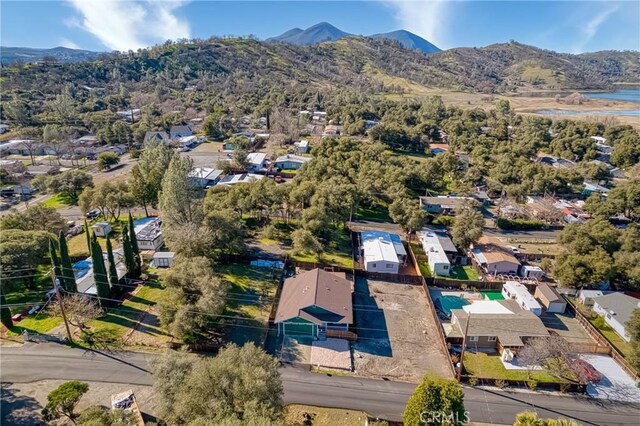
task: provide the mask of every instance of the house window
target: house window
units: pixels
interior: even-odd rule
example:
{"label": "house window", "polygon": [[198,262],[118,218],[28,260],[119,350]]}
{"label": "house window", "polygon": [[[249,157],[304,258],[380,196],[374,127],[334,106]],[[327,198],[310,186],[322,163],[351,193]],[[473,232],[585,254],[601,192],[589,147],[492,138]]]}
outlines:
{"label": "house window", "polygon": [[376,262],[375,264],[374,262],[372,265],[372,268],[376,268],[377,266]]}
{"label": "house window", "polygon": [[393,267],[393,265],[391,264],[386,264],[386,268],[388,269],[392,269]]}
{"label": "house window", "polygon": [[488,336],[488,341],[491,342],[495,342],[497,339],[497,337],[495,336]]}
{"label": "house window", "polygon": [[477,342],[479,340],[478,336],[469,336],[469,341],[472,342]]}
{"label": "house window", "polygon": [[608,314],[606,315],[607,319],[611,319],[612,318],[611,314]]}

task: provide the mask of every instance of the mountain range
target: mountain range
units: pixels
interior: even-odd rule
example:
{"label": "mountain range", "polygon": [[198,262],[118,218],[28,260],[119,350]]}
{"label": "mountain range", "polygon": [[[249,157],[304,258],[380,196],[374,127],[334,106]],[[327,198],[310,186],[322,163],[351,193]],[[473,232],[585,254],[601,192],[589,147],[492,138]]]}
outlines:
{"label": "mountain range", "polygon": [[51,58],[58,62],[76,62],[95,59],[103,53],[63,47],[58,47],[47,49],[20,47],[0,47],[0,61],[4,64],[13,63],[17,61],[21,61],[27,63],[39,62]]}
{"label": "mountain range", "polygon": [[[330,41],[336,41],[346,37],[354,36],[356,35],[345,32],[326,22],[321,22],[306,29],[294,28],[278,36],[266,39],[267,42],[274,42],[287,43],[297,45],[312,45]],[[398,30],[392,32],[370,35],[371,38],[386,39],[398,41],[404,47],[413,50],[417,50],[426,53],[434,53],[442,50],[428,41],[406,30]]]}

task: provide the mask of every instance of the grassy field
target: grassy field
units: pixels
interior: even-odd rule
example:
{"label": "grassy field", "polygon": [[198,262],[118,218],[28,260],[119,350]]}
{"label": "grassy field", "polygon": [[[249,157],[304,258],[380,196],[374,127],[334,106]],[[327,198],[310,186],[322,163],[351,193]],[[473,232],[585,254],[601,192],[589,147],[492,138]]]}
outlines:
{"label": "grassy field", "polygon": [[284,412],[284,421],[287,426],[344,426],[363,425],[367,416],[365,412],[350,410],[338,409],[310,406],[304,405],[292,404],[285,407]]}
{"label": "grassy field", "polygon": [[46,207],[59,208],[75,204],[74,201],[60,194],[55,194],[50,197],[41,204]]}
{"label": "grassy field", "polygon": [[625,341],[616,333],[614,329],[605,322],[603,317],[598,316],[593,319],[588,317],[591,324],[600,331],[601,334],[626,358],[630,356],[632,352],[632,348],[631,344]]}
{"label": "grassy field", "polygon": [[365,206],[359,205],[354,215],[354,218],[357,219],[367,220],[381,222],[391,222],[388,210],[388,206],[382,203],[378,203],[371,206]]}
{"label": "grassy field", "polygon": [[[70,238],[67,242],[70,257],[88,257],[90,254],[87,245],[86,235],[84,232]],[[114,250],[122,247],[122,243],[118,238],[121,232],[122,226],[126,225],[126,220],[121,220],[117,222],[111,221],[112,231],[109,236]],[[106,238],[98,237],[98,241],[103,250],[106,250]],[[100,220],[88,223],[89,227],[94,223],[100,221]]]}
{"label": "grassy field", "polygon": [[10,331],[10,334],[15,335],[19,335],[25,330],[31,333],[38,333],[43,334],[48,332],[62,323],[63,321],[62,317],[52,316],[45,312],[41,312],[33,316],[28,317],[13,326]]}
{"label": "grassy field", "polygon": [[324,250],[319,260],[315,254],[302,253],[290,254],[291,259],[306,262],[313,262],[331,265],[336,265],[349,268],[353,267],[353,261],[350,243],[350,237],[348,231],[341,229],[332,231],[332,236],[327,239],[328,242],[323,247]]}
{"label": "grassy field", "polygon": [[225,309],[225,315],[238,316],[244,319],[236,320],[227,327],[225,333],[225,340],[241,345],[248,342],[253,342],[261,346],[266,335],[269,315],[281,272],[263,268],[254,267],[244,264],[227,264],[215,266],[215,272],[228,287],[227,303]]}
{"label": "grassy field", "polygon": [[516,380],[521,381],[534,380],[538,382],[564,382],[565,380],[551,375],[542,371],[535,371],[531,373],[531,378],[524,370],[507,370],[501,362],[499,355],[491,355],[483,353],[474,353],[466,352],[464,358],[464,368],[466,373],[481,378],[487,378],[509,380]]}
{"label": "grassy field", "polygon": [[477,271],[471,266],[465,265],[456,265],[451,268],[451,274],[450,278],[452,279],[466,281],[479,281],[479,275]]}

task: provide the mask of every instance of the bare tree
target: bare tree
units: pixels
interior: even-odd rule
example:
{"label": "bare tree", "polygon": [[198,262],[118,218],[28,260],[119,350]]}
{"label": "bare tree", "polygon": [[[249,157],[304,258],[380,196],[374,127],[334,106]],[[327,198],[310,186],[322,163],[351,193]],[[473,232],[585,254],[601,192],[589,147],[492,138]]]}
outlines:
{"label": "bare tree", "polygon": [[538,366],[543,367],[552,375],[560,377],[576,376],[571,367],[572,352],[569,343],[562,337],[555,335],[547,337],[534,338],[527,340],[523,349],[519,351],[517,357],[521,364],[527,367],[529,376],[534,368]]}
{"label": "bare tree", "polygon": [[[102,311],[94,299],[81,294],[73,294],[62,297],[62,303],[69,323],[83,330],[85,329],[88,322],[101,316],[103,313]],[[61,308],[60,303],[52,303],[50,310],[53,315],[60,316],[61,314]]]}

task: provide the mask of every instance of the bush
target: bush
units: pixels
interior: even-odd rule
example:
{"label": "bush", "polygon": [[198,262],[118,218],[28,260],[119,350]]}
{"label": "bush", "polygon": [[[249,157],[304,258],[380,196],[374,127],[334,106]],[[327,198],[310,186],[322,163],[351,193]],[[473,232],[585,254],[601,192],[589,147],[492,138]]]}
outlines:
{"label": "bush", "polygon": [[469,385],[474,387],[478,384],[479,380],[476,376],[472,376],[468,378],[468,381]]}
{"label": "bush", "polygon": [[515,219],[511,220],[503,218],[497,218],[496,221],[496,226],[501,229],[512,230],[526,230],[539,229],[543,228],[544,224],[541,220]]}
{"label": "bush", "polygon": [[496,379],[494,383],[495,386],[501,389],[503,389],[507,387],[508,383],[504,380],[500,379]]}
{"label": "bush", "polygon": [[432,223],[433,225],[448,226],[452,226],[455,219],[451,216],[446,216],[442,215],[435,219]]}
{"label": "bush", "polygon": [[536,390],[537,386],[538,386],[538,382],[535,380],[528,380],[526,383],[527,387],[531,390]]}
{"label": "bush", "polygon": [[407,426],[416,426],[424,424],[424,414],[428,412],[438,412],[453,416],[453,424],[461,424],[465,418],[465,410],[463,402],[464,394],[461,386],[457,381],[445,379],[434,375],[427,375],[416,389],[408,401],[403,417],[404,424]]}

